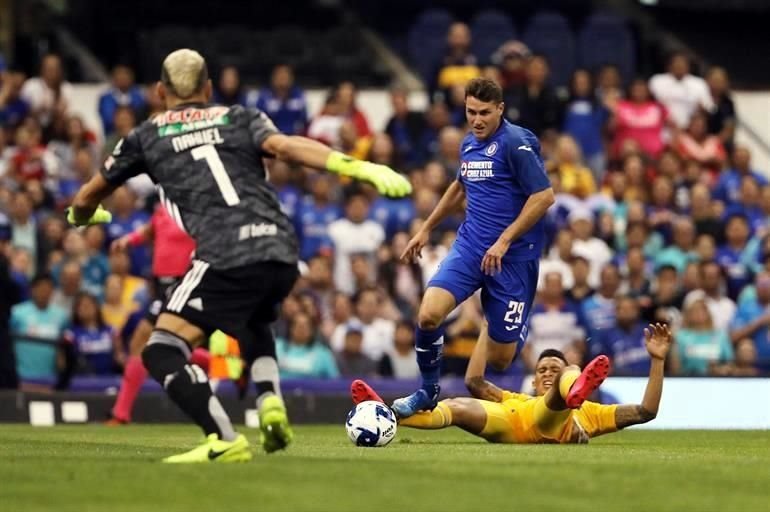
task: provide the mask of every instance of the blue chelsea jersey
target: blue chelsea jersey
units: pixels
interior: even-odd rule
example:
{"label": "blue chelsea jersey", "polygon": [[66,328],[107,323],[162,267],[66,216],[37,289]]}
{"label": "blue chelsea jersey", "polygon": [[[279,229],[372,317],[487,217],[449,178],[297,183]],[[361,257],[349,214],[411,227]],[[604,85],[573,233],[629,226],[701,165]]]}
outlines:
{"label": "blue chelsea jersey", "polygon": [[[461,143],[460,166],[457,178],[465,188],[467,203],[465,220],[458,232],[457,243],[482,256],[497,240],[502,233],[520,214],[529,196],[551,186],[540,155],[540,146],[537,137],[528,130],[503,120],[498,130],[487,139],[479,140],[470,132]],[[544,219],[540,219],[533,227],[512,243],[504,259],[508,261],[525,261],[539,258],[542,252],[545,236]]]}

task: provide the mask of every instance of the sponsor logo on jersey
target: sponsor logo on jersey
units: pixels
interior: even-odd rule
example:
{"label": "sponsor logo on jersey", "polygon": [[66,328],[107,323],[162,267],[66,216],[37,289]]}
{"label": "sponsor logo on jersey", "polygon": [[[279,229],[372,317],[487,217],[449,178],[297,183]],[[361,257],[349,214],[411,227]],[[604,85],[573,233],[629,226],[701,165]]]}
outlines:
{"label": "sponsor logo on jersey", "polygon": [[215,126],[220,126],[229,124],[229,117],[226,115],[230,108],[219,106],[202,109],[197,109],[193,108],[176,111],[168,111],[153,118],[152,122],[159,128],[158,133],[160,137],[171,135],[175,135],[187,132],[208,128]]}
{"label": "sponsor logo on jersey", "polygon": [[250,238],[254,238],[266,236],[273,236],[277,235],[277,228],[276,224],[261,223],[259,224],[252,224],[241,226],[239,229],[239,241],[245,240]]}
{"label": "sponsor logo on jersey", "polygon": [[485,160],[481,161],[464,161],[461,163],[460,174],[469,181],[482,181],[494,177],[493,165],[493,161],[489,160]]}
{"label": "sponsor logo on jersey", "polygon": [[533,152],[533,150],[531,146],[527,145],[521,145],[516,149],[531,152]]}
{"label": "sponsor logo on jersey", "polygon": [[493,142],[486,148],[485,153],[487,156],[491,156],[495,154],[497,152],[498,146],[497,142]]}

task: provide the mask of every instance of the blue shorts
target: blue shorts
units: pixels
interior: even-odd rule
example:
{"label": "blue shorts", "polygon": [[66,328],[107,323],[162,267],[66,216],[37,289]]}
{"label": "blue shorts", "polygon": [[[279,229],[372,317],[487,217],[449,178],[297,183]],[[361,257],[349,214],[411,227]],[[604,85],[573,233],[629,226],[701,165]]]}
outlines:
{"label": "blue shorts", "polygon": [[529,316],[534,303],[539,269],[539,260],[503,262],[502,271],[494,275],[485,275],[481,269],[482,256],[478,256],[455,244],[441,264],[437,272],[429,282],[427,287],[437,287],[449,291],[454,297],[458,306],[480,288],[483,311],[488,324],[488,332],[491,339],[499,343],[517,343],[518,354],[527,338]]}

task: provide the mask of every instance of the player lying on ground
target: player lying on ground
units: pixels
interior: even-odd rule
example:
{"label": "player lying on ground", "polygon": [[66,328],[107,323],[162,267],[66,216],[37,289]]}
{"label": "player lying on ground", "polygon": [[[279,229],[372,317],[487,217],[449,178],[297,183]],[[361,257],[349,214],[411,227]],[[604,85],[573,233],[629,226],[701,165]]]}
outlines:
{"label": "player lying on ground", "polygon": [[466,203],[466,217],[459,229],[453,246],[428,284],[419,309],[415,333],[416,355],[422,378],[422,388],[407,397],[396,400],[391,407],[403,418],[422,410],[435,408],[440,391],[439,383],[445,319],[454,308],[480,289],[489,342],[487,358],[490,365],[500,369],[508,367],[526,340],[527,325],[535,294],[539,264],[545,238],[543,217],[554,201],[554,194],[544,168],[537,137],[531,131],[504,120],[503,91],[493,80],[479,78],[470,80],[465,90],[465,112],[470,131],[462,142],[459,156],[461,161],[456,180],[451,184],[421,229],[409,242],[401,257],[402,261],[415,261],[428,241],[431,230]]}
{"label": "player lying on ground", "polygon": [[[399,425],[421,429],[435,430],[455,426],[494,443],[587,443],[589,438],[616,431],[629,426],[648,422],[656,417],[661,397],[664,372],[664,362],[671,346],[672,338],[668,325],[654,324],[645,329],[645,344],[652,361],[646,390],[641,405],[602,405],[586,400],[600,385],[609,372],[609,360],[604,356],[598,356],[581,371],[576,365],[568,366],[562,353],[557,350],[544,350],[537,363],[533,384],[537,397],[503,390],[483,379],[483,365],[476,365],[467,379],[476,383],[472,390],[486,398],[454,398],[443,400],[431,411],[424,411],[400,420]],[[382,400],[362,381],[355,381],[351,386],[351,394],[356,403],[366,399]]]}
{"label": "player lying on ground", "polygon": [[253,456],[245,436],[236,433],[225,410],[210,388],[206,374],[198,365],[188,363],[192,348],[200,345],[217,328],[240,341],[243,358],[251,363],[251,379],[256,383],[262,448],[268,453],[285,447],[293,436],[280,392],[278,368],[270,323],[275,320],[278,306],[289,293],[298,277],[298,245],[290,220],[282,211],[275,191],[267,182],[263,158],[272,157],[320,170],[326,170],[373,183],[380,193],[398,198],[412,193],[409,181],[388,167],[360,161],[334,151],[320,143],[303,137],[282,135],[263,112],[238,106],[228,107],[210,104],[212,88],[204,58],[195,51],[184,49],[172,52],[163,62],[157,90],[168,111],[140,124],[119,142],[98,173],[79,190],[68,213],[68,221],[76,226],[109,221],[112,216],[98,205],[116,188],[139,173],[147,173],[157,185],[161,200],[173,219],[195,240],[197,247],[192,266],[167,299],[141,358],[149,374],[162,384],[171,399],[202,428],[207,438],[203,444],[191,451],[164,459],[172,463],[248,460]]}

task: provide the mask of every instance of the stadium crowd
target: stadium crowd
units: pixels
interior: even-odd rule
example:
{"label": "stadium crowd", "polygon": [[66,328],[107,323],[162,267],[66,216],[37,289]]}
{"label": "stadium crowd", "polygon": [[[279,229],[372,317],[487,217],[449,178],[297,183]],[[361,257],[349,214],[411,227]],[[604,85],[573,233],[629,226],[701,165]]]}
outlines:
{"label": "stadium crowd", "polygon": [[[750,150],[734,143],[735,115],[726,71],[714,66],[702,78],[691,73],[687,55],[673,54],[664,72],[623,84],[615,67],[574,71],[567,91],[549,86],[549,62],[516,40],[504,44],[485,67],[471,51],[469,27],[457,22],[449,28],[447,52],[430,84],[430,106],[423,112],[409,110],[406,91],[395,86],[390,92],[393,114],[381,132],[358,107],[356,85],[344,80],[330,91],[320,112],[308,112],[304,93],[288,66],[278,65],[262,90],[246,89],[233,66],[215,71],[216,102],[259,107],[285,132],[314,137],[356,157],[392,166],[409,175],[415,189],[412,198],[386,201],[367,186],[354,186],[335,177],[271,161],[270,179],[299,236],[303,274],[275,326],[280,367],[283,377],[324,378],[377,375],[412,379],[419,375],[413,345],[413,320],[426,283],[449,248],[462,218],[462,211],[436,229],[418,264],[404,264],[398,258],[411,236],[433,209],[461,166],[460,146],[465,132],[463,85],[475,75],[491,76],[505,88],[506,118],[538,134],[546,167],[558,199],[547,215],[549,250],[542,256],[537,304],[531,316],[528,342],[513,371],[531,372],[541,349],[557,348],[578,364],[599,353],[609,355],[616,375],[646,375],[650,366],[641,331],[648,322],[666,321],[674,327],[676,348],[667,371],[674,375],[755,376],[770,371],[770,183],[752,166]],[[152,87],[136,86],[131,67],[115,66],[110,87],[94,106],[102,121],[103,141],[72,112],[72,86],[66,81],[59,56],[46,55],[35,78],[4,68],[0,93],[0,387],[15,387],[18,381],[66,384],[65,375],[112,375],[121,371],[129,338],[153,292],[150,246],[136,245],[114,251],[110,245],[148,223],[157,201],[147,180],[140,177],[117,191],[105,206],[114,214],[110,225],[69,229],[62,213],[78,189],[134,125],[163,109]],[[445,347],[446,374],[462,374],[483,321],[477,296],[459,306],[450,319]]]}

